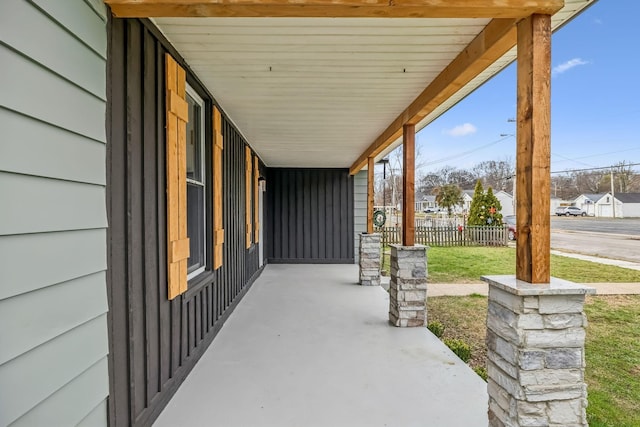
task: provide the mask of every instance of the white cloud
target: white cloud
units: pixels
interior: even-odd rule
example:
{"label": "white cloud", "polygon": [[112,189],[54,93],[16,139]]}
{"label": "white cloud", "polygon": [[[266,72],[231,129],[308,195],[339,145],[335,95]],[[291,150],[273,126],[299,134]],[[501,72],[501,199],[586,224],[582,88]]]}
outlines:
{"label": "white cloud", "polygon": [[589,64],[589,62],[585,61],[580,58],[575,58],[553,67],[552,71],[552,75],[556,75],[561,74],[577,66]]}
{"label": "white cloud", "polygon": [[443,131],[445,134],[456,137],[469,135],[474,133],[478,130],[473,124],[469,123],[464,123],[453,128]]}

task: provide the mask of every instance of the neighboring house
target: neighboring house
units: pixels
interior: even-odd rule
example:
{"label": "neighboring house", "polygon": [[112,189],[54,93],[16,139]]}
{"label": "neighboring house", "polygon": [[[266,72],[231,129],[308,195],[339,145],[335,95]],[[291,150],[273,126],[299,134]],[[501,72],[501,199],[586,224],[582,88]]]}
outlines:
{"label": "neighboring house", "polygon": [[616,200],[620,201],[622,205],[621,214],[619,217],[623,218],[634,217],[640,217],[640,193],[616,193],[615,196]]}
{"label": "neighboring house", "polygon": [[[594,209],[597,217],[603,217],[615,218],[635,217],[640,217],[640,193],[616,193],[615,198],[609,193],[604,193],[602,197],[597,201],[595,202]],[[615,212],[613,203],[615,199]]]}
{"label": "neighboring house", "polygon": [[[462,32],[458,16],[408,23],[409,15],[384,23],[353,25],[353,18],[135,18],[207,11],[205,3],[216,10],[297,12],[306,10],[283,1],[270,2],[267,10],[262,2],[181,2],[106,0],[112,9],[99,0],[3,0],[0,4],[0,61],[4,75],[0,83],[0,201],[0,406],[0,426],[150,426],[191,371],[267,263],[354,263],[359,234],[366,230],[366,161],[394,145],[408,121],[396,120],[409,100],[426,100],[424,105],[412,104],[418,129],[425,126],[516,58],[515,20],[467,17]],[[394,53],[394,61],[416,67],[426,66],[427,88],[419,88],[402,73],[376,68],[400,40],[418,37],[416,31],[439,48],[432,52]],[[566,0],[567,7],[550,18],[554,30],[592,3],[588,0]],[[330,35],[331,45],[311,43],[317,35]],[[491,13],[501,10],[500,2],[483,1]],[[389,124],[378,142],[371,129]],[[417,96],[434,85],[438,97]],[[336,7],[351,15],[369,9]],[[466,8],[443,8],[448,13],[470,13]],[[465,192],[464,210],[468,210],[473,195]],[[362,79],[362,72],[384,76]],[[363,50],[361,34],[372,50]],[[441,58],[455,58],[453,67]],[[288,19],[285,33],[280,19]]]}
{"label": "neighboring house", "polygon": [[456,208],[455,212],[458,213],[468,213],[470,210],[471,203],[473,199],[474,191],[475,190],[463,190],[462,192],[462,196],[463,200],[462,205],[460,205]]}
{"label": "neighboring house", "polygon": [[428,195],[423,197],[421,201],[417,202],[415,208],[416,212],[436,212],[439,208],[434,195]]}
{"label": "neighboring house", "polygon": [[501,212],[503,216],[511,215],[515,215],[514,197],[509,193],[502,190],[495,193],[494,194],[500,203],[502,208]]}
{"label": "neighboring house", "polygon": [[[571,204],[578,207],[582,209],[590,216],[602,216],[595,205],[604,197],[609,193],[597,193],[595,194],[582,194],[577,197]],[[605,203],[610,203],[608,199]]]}

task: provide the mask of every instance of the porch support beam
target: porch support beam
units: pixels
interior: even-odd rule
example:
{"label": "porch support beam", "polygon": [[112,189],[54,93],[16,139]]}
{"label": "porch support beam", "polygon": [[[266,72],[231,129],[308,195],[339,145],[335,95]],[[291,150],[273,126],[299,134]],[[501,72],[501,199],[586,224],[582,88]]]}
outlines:
{"label": "porch support beam", "polygon": [[532,283],[549,283],[550,279],[550,91],[551,69],[551,17],[547,15],[533,15],[517,23],[518,42],[517,73],[517,113],[516,212],[518,236],[517,243],[516,279]]}
{"label": "porch support beam", "polygon": [[303,0],[105,0],[116,17],[257,17],[325,17],[330,18],[347,17],[402,18],[406,17],[417,18],[522,18],[535,13],[552,14],[564,6],[564,0],[486,0]]}
{"label": "porch support beam", "polygon": [[374,231],[373,219],[374,203],[374,167],[375,163],[373,157],[368,157],[367,183],[367,233],[372,234]]}
{"label": "porch support beam", "polygon": [[403,192],[402,215],[402,246],[414,246],[415,242],[415,187],[414,183],[415,179],[415,125],[411,124],[403,125]]}
{"label": "porch support beam", "polygon": [[350,173],[355,174],[365,166],[368,157],[375,157],[401,137],[403,125],[408,124],[414,125],[418,123],[459,90],[513,47],[517,42],[516,19],[493,19],[485,28],[422,92],[376,139],[360,156],[351,166]]}

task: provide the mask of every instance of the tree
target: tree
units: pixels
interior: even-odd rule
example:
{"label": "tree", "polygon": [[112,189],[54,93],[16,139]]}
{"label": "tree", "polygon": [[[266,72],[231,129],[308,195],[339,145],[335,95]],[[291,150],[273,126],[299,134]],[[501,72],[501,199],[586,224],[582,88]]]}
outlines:
{"label": "tree", "polygon": [[453,207],[457,205],[462,205],[463,201],[462,192],[461,188],[457,185],[453,184],[446,184],[435,189],[433,193],[435,196],[436,202],[439,206],[447,209],[449,216],[451,216]]}
{"label": "tree", "polygon": [[483,189],[482,182],[478,180],[475,187],[473,199],[471,203],[467,224],[471,226],[502,226],[502,216],[501,211],[502,207],[499,201],[495,196],[491,187],[488,188],[486,192]]}
{"label": "tree", "polygon": [[483,161],[475,165],[472,170],[477,179],[482,179],[483,183],[485,187],[492,187],[498,189],[505,189],[507,182],[515,173],[513,162],[509,157],[504,160],[495,160]]}
{"label": "tree", "polygon": [[630,167],[629,162],[623,161],[614,165],[612,168],[614,175],[614,185],[617,179],[618,188],[615,190],[621,193],[628,192],[634,174]]}
{"label": "tree", "polygon": [[482,208],[484,195],[484,191],[482,181],[478,180],[475,185],[474,194],[470,206],[468,219],[467,224],[471,226],[476,225],[484,225],[484,219],[482,213],[483,209]]}
{"label": "tree", "polygon": [[433,172],[425,174],[419,179],[419,183],[417,191],[423,195],[432,194],[436,188],[449,184],[455,184],[463,188],[469,186],[476,180],[476,176],[471,171],[464,169],[460,169],[447,165]]}
{"label": "tree", "polygon": [[502,212],[501,214],[502,207],[500,202],[495,196],[491,187],[489,187],[485,195],[484,200],[484,204],[487,210],[487,225],[496,226],[502,226],[503,223],[502,218]]}

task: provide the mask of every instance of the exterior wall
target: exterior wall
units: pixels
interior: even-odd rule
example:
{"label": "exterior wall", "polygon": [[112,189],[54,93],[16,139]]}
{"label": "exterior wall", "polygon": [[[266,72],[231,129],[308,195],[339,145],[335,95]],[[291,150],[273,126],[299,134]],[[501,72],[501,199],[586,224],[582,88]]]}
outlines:
{"label": "exterior wall", "polygon": [[77,0],[61,2],[38,0],[5,0],[0,3],[0,60],[3,77],[0,81],[0,126],[2,133],[0,148],[0,323],[0,426],[73,425],[107,425],[108,368],[107,297],[105,278],[106,260],[105,151],[105,67],[107,44],[105,9],[97,2]]}
{"label": "exterior wall", "polygon": [[[362,170],[353,176],[354,188],[354,248],[360,248],[360,234],[366,232],[367,224],[367,170]],[[359,251],[355,249],[354,254],[355,263],[359,262]]]}
{"label": "exterior wall", "polygon": [[[598,208],[597,207],[597,203],[588,198],[583,195],[579,195],[573,203],[575,206],[579,207],[585,211],[590,216],[602,216]],[[606,200],[606,196],[600,200],[605,201]]]}
{"label": "exterior wall", "polygon": [[267,174],[267,256],[270,263],[354,263],[354,195],[353,179],[345,169],[268,168]]}
{"label": "exterior wall", "polygon": [[625,203],[622,205],[622,209],[623,217],[627,218],[630,217],[640,217],[640,203]]}
{"label": "exterior wall", "polygon": [[[614,213],[613,212],[613,207],[611,201],[608,203],[606,203],[605,198],[603,200],[595,205],[596,216],[603,217],[612,218]],[[615,217],[620,218],[632,216],[639,216],[637,215],[629,215],[630,210],[628,205],[615,200]]]}
{"label": "exterior wall", "polygon": [[[187,82],[205,100],[205,160],[205,180],[210,191],[213,172],[211,146],[213,97],[189,72],[187,66],[149,21],[112,19],[110,23],[108,134],[108,212],[110,224],[108,262],[109,267],[110,335],[111,339],[109,421],[112,426],[150,426],[206,349],[259,272],[258,261],[259,243],[245,249],[245,152],[246,142],[223,113],[222,131],[224,143],[222,158],[223,176],[223,224],[225,238],[222,268],[212,270],[212,238],[206,239],[206,271],[188,282],[188,291],[171,300],[167,298],[166,210],[165,53],[169,52],[187,71]],[[212,215],[206,214],[206,236],[212,236]],[[211,195],[207,200],[207,213],[211,212]]]}
{"label": "exterior wall", "polygon": [[500,191],[494,194],[502,206],[501,212],[503,216],[511,215],[515,215],[515,212],[513,202],[513,197],[509,194],[503,191]]}
{"label": "exterior wall", "polygon": [[[608,193],[600,199],[594,204],[593,203],[589,211],[587,211],[590,215],[593,210],[593,214],[598,217],[611,218],[613,217],[613,205],[612,203],[613,197]],[[625,204],[616,199],[615,200],[615,217],[618,218],[628,217],[630,211],[627,204]],[[582,208],[586,210],[586,206]]]}
{"label": "exterior wall", "polygon": [[551,197],[550,202],[550,214],[555,216],[555,212],[558,207],[562,206],[566,203],[570,203],[559,198]]}

